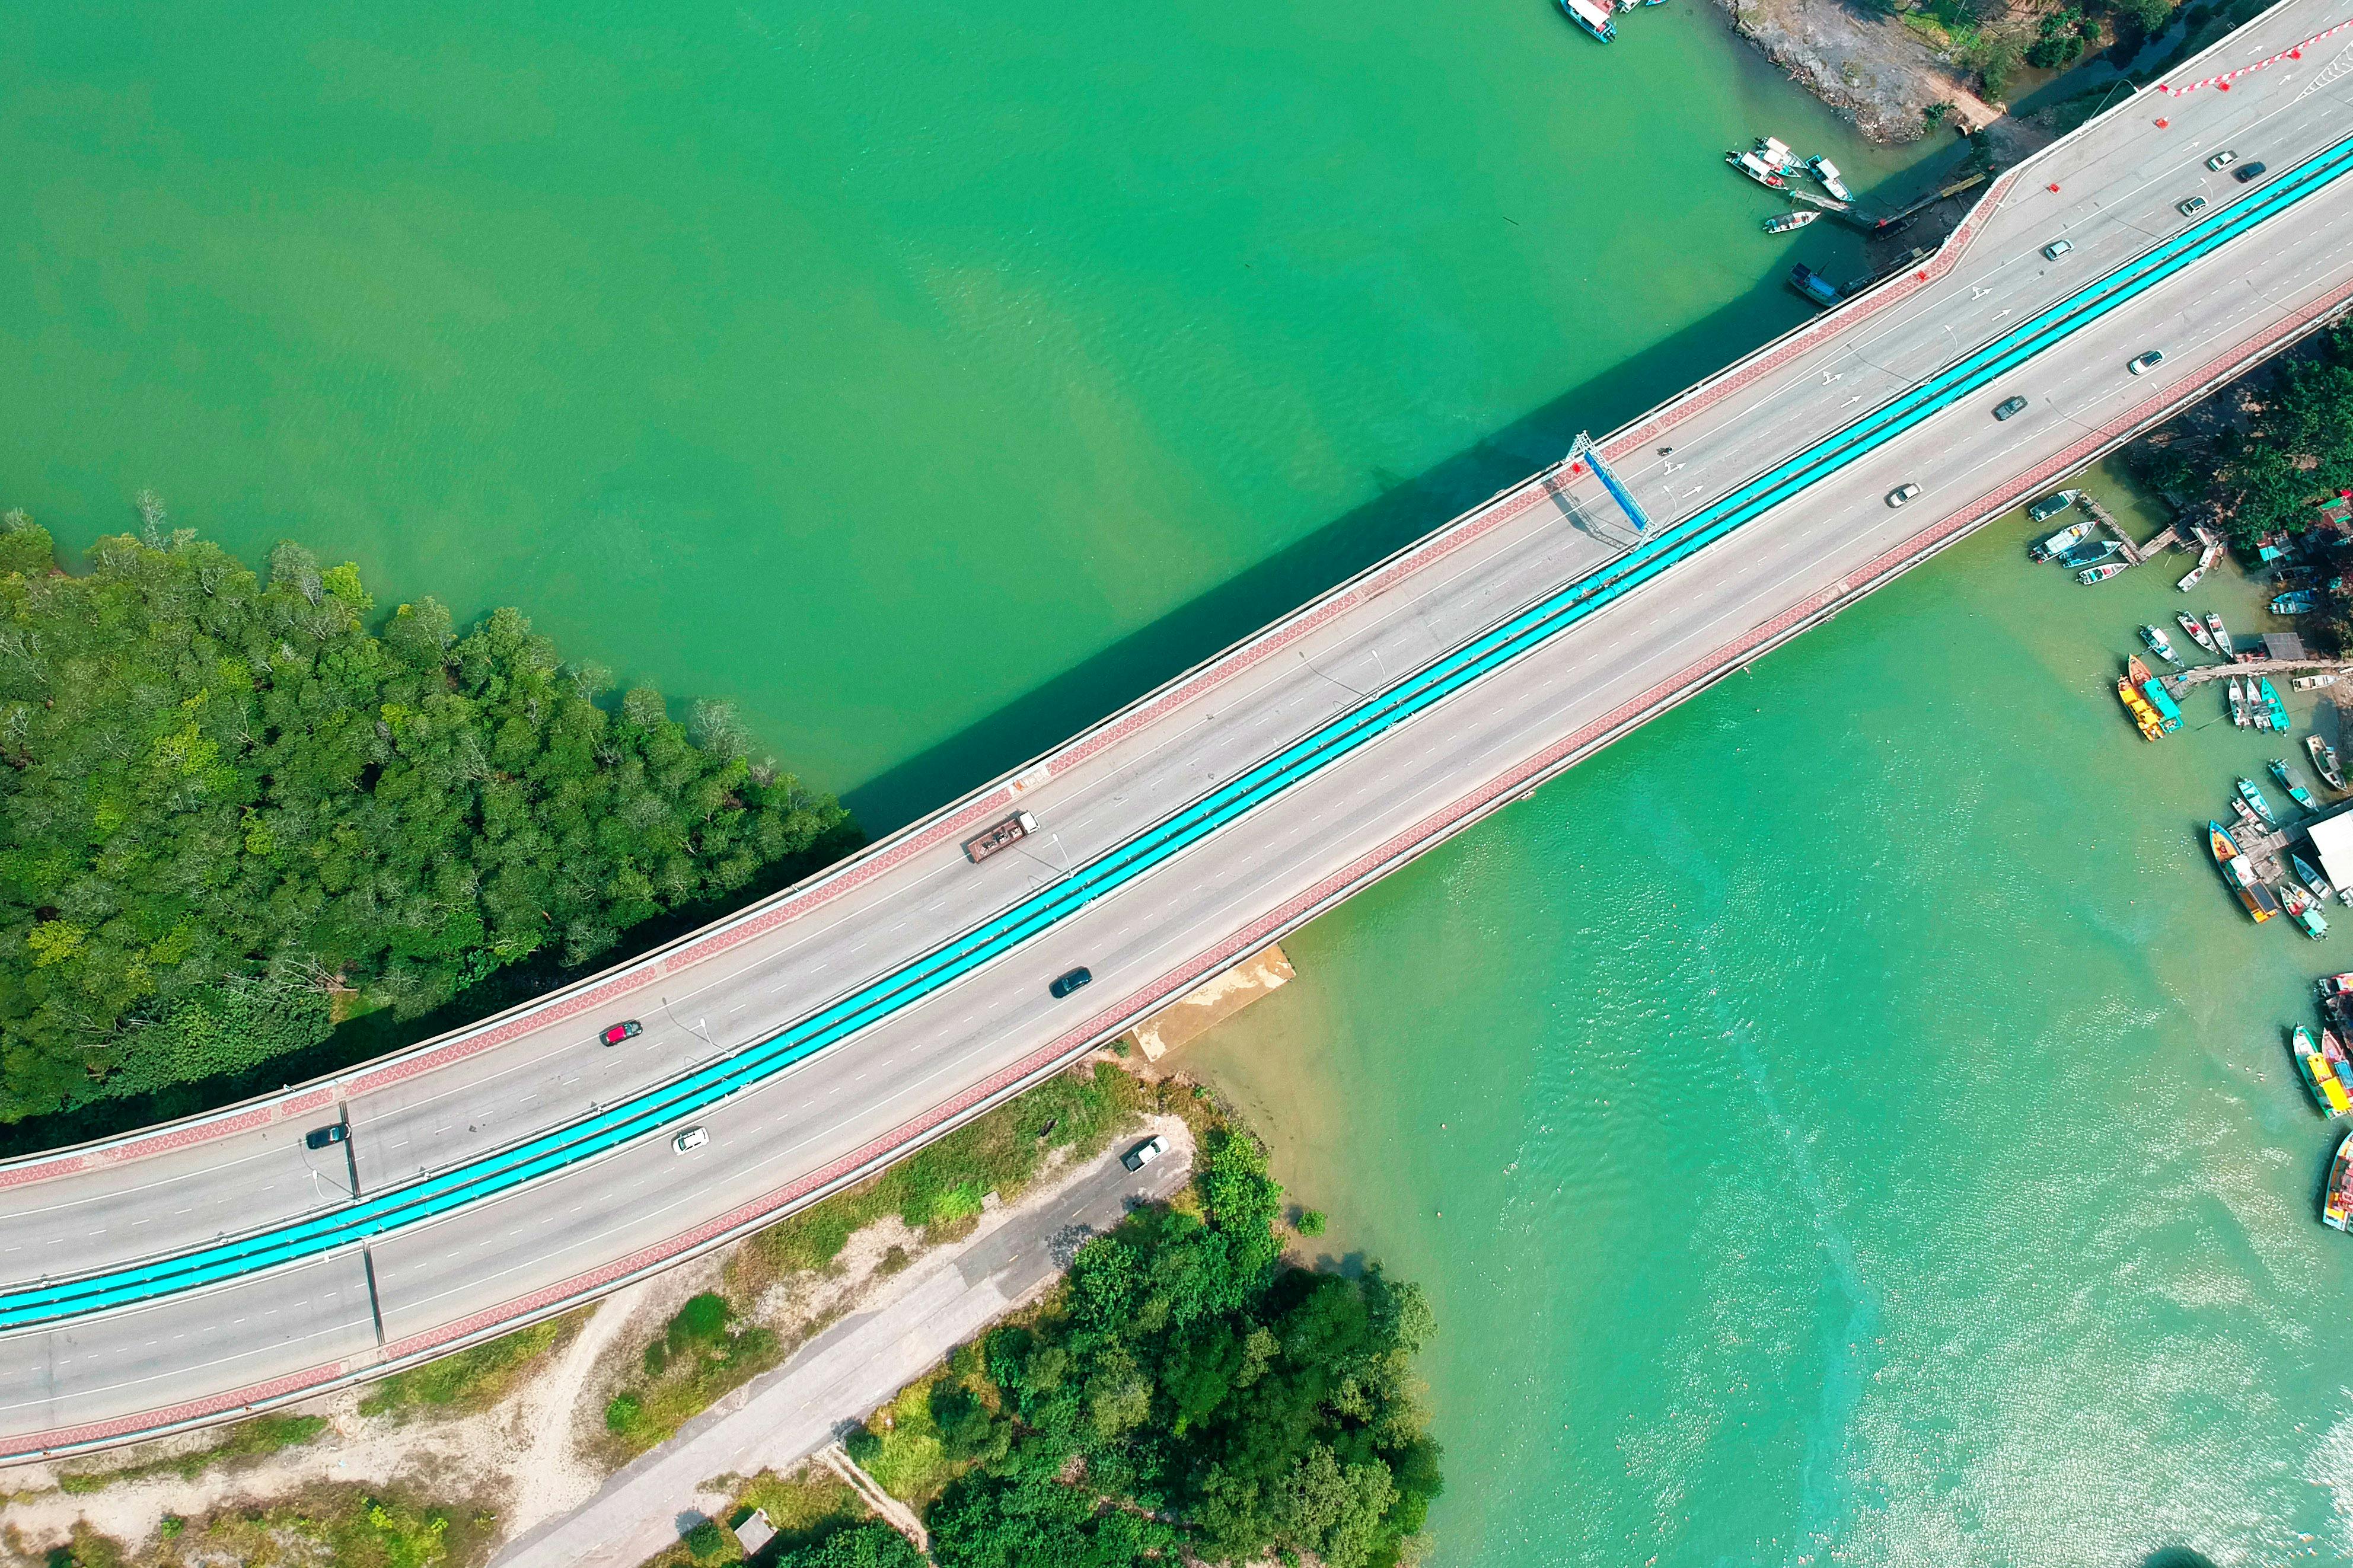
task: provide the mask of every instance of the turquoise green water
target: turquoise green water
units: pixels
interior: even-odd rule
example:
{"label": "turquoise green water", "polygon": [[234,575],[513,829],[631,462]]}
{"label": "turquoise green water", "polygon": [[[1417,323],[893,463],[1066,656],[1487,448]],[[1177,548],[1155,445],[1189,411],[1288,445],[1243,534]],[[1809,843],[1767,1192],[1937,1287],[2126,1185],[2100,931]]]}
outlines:
{"label": "turquoise green water", "polygon": [[[0,167],[10,171],[10,243],[0,250],[0,491],[78,543],[128,522],[138,489],[251,556],[287,533],[361,563],[381,596],[521,603],[570,650],[686,697],[732,697],[782,753],[886,826],[1060,736],[1474,499],[1799,319],[1787,263],[1856,270],[1852,242],[1821,226],[1777,242],[1753,227],[1771,205],[1714,161],[1761,129],[1835,154],[1860,184],[1899,172],[1737,49],[1696,4],[1639,11],[1603,51],[1535,0],[1280,8],[797,6],[73,6],[0,16]],[[1621,745],[1299,937],[1302,979],[1194,1058],[1260,1116],[1302,1198],[1333,1211],[1335,1241],[1430,1282],[1446,1324],[1429,1372],[1452,1465],[1435,1563],[2125,1563],[2180,1542],[2235,1563],[2339,1557],[2353,1430],[2332,1344],[2347,1261],[2310,1218],[2325,1142],[2277,1042],[2324,951],[2245,921],[2201,859],[2195,830],[2265,749],[2212,727],[2152,748],[2133,737],[2106,682],[2134,624],[2179,602],[2156,573],[2089,591],[2019,563],[2015,530],[1979,540]],[[2243,584],[2211,599],[2252,626]]]}
{"label": "turquoise green water", "polygon": [[[1429,1373],[1451,1459],[1437,1563],[2131,1563],[2176,1546],[2229,1563],[2345,1560],[2353,1416],[2337,1331],[2353,1252],[2314,1216],[2328,1142],[2282,1044],[2335,947],[2245,919],[2204,858],[2201,824],[2279,747],[2230,728],[2212,689],[2189,702],[2184,733],[2150,746],[2126,723],[2112,681],[2137,623],[2182,607],[2166,565],[2089,591],[2023,561],[2013,519],[1693,702],[1292,940],[1302,980],[1234,1022],[1190,1061],[1270,1129],[1298,1199],[1331,1211],[1335,1249],[1430,1282],[1445,1333]],[[2257,630],[2251,586],[2236,579],[2192,597]]]}
{"label": "turquoise green water", "polygon": [[852,7],[753,4],[434,6],[429,18],[350,5],[19,6],[0,18],[0,166],[11,169],[11,243],[0,250],[0,491],[76,544],[131,522],[130,497],[153,486],[173,515],[254,556],[290,532],[359,563],[385,599],[436,592],[464,613],[514,601],[571,650],[681,696],[729,696],[787,760],[888,826],[1043,746],[1554,455],[1583,424],[1604,429],[1804,314],[1778,280],[1792,258],[1859,272],[1856,242],[1822,223],[1789,240],[1756,231],[1775,204],[1715,162],[1763,128],[1837,155],[1859,185],[1917,155],[1880,155],[1731,44],[1710,11],[1677,5],[1630,16],[1615,48],[1591,45],[1539,0],[1436,8],[1391,0],[1293,8],[1018,6],[968,14],[890,0]]}

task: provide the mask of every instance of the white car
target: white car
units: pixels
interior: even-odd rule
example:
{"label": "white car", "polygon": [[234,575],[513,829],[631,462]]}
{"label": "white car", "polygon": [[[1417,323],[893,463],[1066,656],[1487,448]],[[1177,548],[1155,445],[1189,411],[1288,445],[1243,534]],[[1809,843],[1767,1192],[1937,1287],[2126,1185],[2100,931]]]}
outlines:
{"label": "white car", "polygon": [[2206,166],[2211,171],[2219,172],[2235,162],[2238,156],[2234,151],[2225,150],[2215,154],[2207,161]]}
{"label": "white car", "polygon": [[1162,1156],[1167,1149],[1164,1139],[1155,1136],[1135,1146],[1122,1156],[1122,1163],[1129,1171],[1137,1171]]}
{"label": "white car", "polygon": [[688,1129],[676,1135],[672,1141],[675,1153],[683,1154],[706,1144],[709,1141],[709,1134],[704,1127],[698,1125]]}
{"label": "white car", "polygon": [[1891,508],[1901,508],[1921,493],[1921,487],[1915,483],[1906,483],[1889,492],[1886,497],[1886,504]]}
{"label": "white car", "polygon": [[2137,375],[2141,374],[2163,362],[2165,356],[2162,351],[2153,349],[2139,355],[2128,362],[2128,373]]}

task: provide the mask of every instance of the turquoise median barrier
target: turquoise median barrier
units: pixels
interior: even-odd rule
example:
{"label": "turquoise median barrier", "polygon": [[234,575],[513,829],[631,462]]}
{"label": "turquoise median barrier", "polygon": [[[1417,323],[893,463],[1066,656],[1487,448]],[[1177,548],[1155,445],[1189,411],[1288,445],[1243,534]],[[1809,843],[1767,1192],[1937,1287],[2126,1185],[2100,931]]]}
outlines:
{"label": "turquoise median barrier", "polygon": [[2230,205],[2212,213],[1830,436],[1332,720],[1314,731],[990,920],[769,1037],[596,1114],[465,1164],[323,1214],[145,1262],[19,1288],[0,1295],[0,1331],[31,1328],[216,1284],[358,1244],[506,1192],[673,1126],[930,996],[1190,847],[1331,764],[1529,652],[1770,510],[1961,400],[1983,392],[2042,352],[2334,181],[2353,166],[2351,137]]}

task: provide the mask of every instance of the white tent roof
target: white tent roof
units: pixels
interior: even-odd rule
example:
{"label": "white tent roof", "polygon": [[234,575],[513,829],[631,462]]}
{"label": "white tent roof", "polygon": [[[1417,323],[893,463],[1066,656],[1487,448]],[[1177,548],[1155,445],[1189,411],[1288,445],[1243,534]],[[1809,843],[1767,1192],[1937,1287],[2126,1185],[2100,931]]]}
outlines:
{"label": "white tent roof", "polygon": [[2337,886],[2353,886],[2353,811],[2345,811],[2311,825],[2308,833],[2320,858],[2324,873]]}

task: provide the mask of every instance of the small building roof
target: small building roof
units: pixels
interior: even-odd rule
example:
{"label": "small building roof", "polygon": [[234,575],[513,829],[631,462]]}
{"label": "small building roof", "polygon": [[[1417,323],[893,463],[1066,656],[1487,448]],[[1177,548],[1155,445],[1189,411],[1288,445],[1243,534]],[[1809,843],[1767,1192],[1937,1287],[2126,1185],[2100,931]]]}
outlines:
{"label": "small building roof", "polygon": [[756,1509],[752,1515],[733,1529],[746,1559],[755,1556],[775,1539],[776,1532],[771,1524],[764,1509]]}
{"label": "small building roof", "polygon": [[2311,824],[2307,831],[2325,873],[2330,881],[2339,886],[2353,886],[2353,811],[2340,810],[2337,814]]}
{"label": "small building roof", "polygon": [[2291,632],[2263,634],[2267,657],[2275,659],[2299,660],[2308,657],[2299,634]]}

